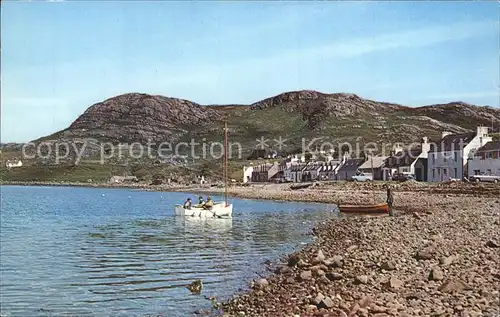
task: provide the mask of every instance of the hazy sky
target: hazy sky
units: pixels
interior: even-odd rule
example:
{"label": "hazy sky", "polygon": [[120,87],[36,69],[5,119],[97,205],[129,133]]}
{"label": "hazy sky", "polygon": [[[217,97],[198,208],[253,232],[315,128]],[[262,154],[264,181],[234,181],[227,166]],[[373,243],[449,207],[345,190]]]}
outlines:
{"label": "hazy sky", "polygon": [[499,107],[499,36],[499,2],[394,2],[262,2],[84,1],[31,2],[1,1],[1,142],[28,141],[65,128],[92,104],[122,93],[139,92],[183,98],[204,104],[223,103],[249,103],[290,90],[311,89],[327,92],[351,92],[366,98],[412,105],[420,105],[461,100],[471,103]]}

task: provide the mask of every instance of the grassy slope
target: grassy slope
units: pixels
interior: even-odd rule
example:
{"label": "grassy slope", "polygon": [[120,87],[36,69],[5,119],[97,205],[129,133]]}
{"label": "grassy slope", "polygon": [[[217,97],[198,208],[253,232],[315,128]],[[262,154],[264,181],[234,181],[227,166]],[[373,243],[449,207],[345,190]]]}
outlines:
{"label": "grassy slope", "polygon": [[[299,112],[286,112],[279,107],[269,108],[264,111],[252,111],[245,107],[235,107],[228,110],[228,124],[230,128],[229,142],[238,142],[243,146],[242,160],[238,160],[235,150],[229,164],[230,178],[241,179],[243,167],[250,164],[245,159],[257,145],[257,139],[263,137],[269,140],[267,144],[272,148],[277,149],[273,139],[280,137],[287,139],[285,151],[301,150],[302,138],[309,140],[320,137],[336,146],[342,142],[359,143],[361,149],[366,142],[376,142],[379,146],[383,143],[400,142],[406,143],[417,142],[424,136],[434,139],[438,138],[441,132],[432,122],[412,117],[414,110],[403,110],[399,112],[384,114],[383,118],[366,115],[353,118],[332,117],[324,118],[319,126],[312,130],[307,127],[307,123]],[[78,166],[26,167],[9,171],[5,170],[5,160],[21,156],[19,152],[3,152],[2,157],[2,167],[0,167],[0,180],[23,181],[37,180],[42,181],[78,181],[85,182],[90,179],[96,182],[107,181],[112,175],[135,175],[148,182],[157,175],[194,180],[196,176],[203,174],[214,180],[222,178],[222,160],[196,160],[187,168],[168,165],[155,165],[148,161],[136,162],[124,167],[115,162],[103,165],[82,164]],[[223,124],[219,122],[201,127],[185,135],[181,140],[189,143],[192,137],[198,142],[223,142]],[[442,121],[460,125],[465,128],[474,128],[475,124],[465,119],[459,122],[451,121],[434,113],[434,118]],[[196,146],[196,155],[202,155],[201,146]]]}

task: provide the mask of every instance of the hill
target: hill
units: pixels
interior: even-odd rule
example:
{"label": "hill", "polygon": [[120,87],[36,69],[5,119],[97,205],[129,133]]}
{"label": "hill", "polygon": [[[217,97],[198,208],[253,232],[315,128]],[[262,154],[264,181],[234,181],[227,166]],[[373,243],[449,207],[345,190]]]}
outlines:
{"label": "hill", "polygon": [[117,96],[91,106],[66,129],[39,140],[81,139],[92,138],[101,142],[128,143],[138,142],[144,144],[151,142],[156,145],[162,142],[188,142],[192,139],[201,142],[221,141],[222,135],[222,127],[225,119],[229,123],[231,142],[238,142],[242,145],[244,153],[249,153],[256,145],[259,138],[269,139],[269,147],[275,147],[277,143],[271,141],[280,137],[287,139],[285,151],[292,152],[302,147],[302,137],[309,141],[316,137],[335,144],[339,142],[357,142],[362,145],[367,142],[386,143],[400,142],[407,143],[418,141],[425,136],[436,140],[444,130],[458,133],[473,129],[479,125],[491,126],[492,122],[500,123],[500,110],[489,107],[481,107],[459,102],[424,106],[414,108],[402,105],[365,99],[354,94],[340,93],[329,94],[308,90],[288,92],[247,105],[212,105],[204,106],[187,100],[154,95],[133,93]]}

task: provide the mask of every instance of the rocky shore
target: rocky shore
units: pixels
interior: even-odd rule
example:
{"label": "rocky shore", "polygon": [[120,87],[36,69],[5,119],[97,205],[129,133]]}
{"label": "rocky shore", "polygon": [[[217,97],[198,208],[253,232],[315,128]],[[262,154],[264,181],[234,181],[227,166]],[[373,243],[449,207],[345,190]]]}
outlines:
{"label": "rocky shore", "polygon": [[[394,316],[498,316],[500,312],[499,296],[500,276],[500,196],[489,191],[499,188],[476,190],[470,185],[467,190],[456,190],[453,194],[451,189],[466,186],[449,184],[448,188],[435,186],[435,193],[415,190],[396,192],[396,215],[392,217],[387,216],[342,218],[321,224],[314,230],[315,241],[306,248],[271,266],[272,271],[268,277],[254,282],[251,292],[235,296],[222,305],[227,316]],[[356,201],[369,194],[358,191],[349,193]]]}
{"label": "rocky shore", "polygon": [[[220,305],[226,316],[378,316],[500,316],[500,234],[500,184],[471,184],[456,182],[433,184],[406,182],[393,184],[395,197],[395,216],[355,217],[343,217],[318,225],[314,232],[314,241],[308,246],[284,259],[282,263],[271,263],[269,276],[254,282],[250,292],[235,295],[232,299]],[[230,197],[326,203],[360,203],[381,202],[385,200],[384,183],[339,183],[314,183],[308,188],[292,190],[289,184],[255,184],[248,186],[231,186]],[[225,189],[212,186],[182,186],[134,184],[120,184],[20,183],[16,185],[83,186],[117,188],[135,188],[146,190],[222,194]]]}

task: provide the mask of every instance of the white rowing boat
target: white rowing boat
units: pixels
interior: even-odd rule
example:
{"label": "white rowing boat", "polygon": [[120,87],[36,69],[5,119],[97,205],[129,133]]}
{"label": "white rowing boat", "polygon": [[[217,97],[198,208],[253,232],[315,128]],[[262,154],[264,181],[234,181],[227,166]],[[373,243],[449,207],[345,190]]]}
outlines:
{"label": "white rowing boat", "polygon": [[226,121],[224,132],[224,139],[225,143],[224,148],[225,167],[224,171],[225,189],[225,201],[220,203],[215,203],[211,209],[205,209],[200,206],[195,205],[190,209],[184,209],[183,205],[175,205],[175,215],[185,217],[193,217],[208,218],[213,217],[217,218],[232,217],[233,205],[228,203],[228,155],[227,150],[228,146],[227,137],[228,130]]}
{"label": "white rowing boat", "polygon": [[181,205],[175,205],[175,215],[177,216],[206,218],[215,217],[219,218],[224,217],[231,217],[232,215],[233,205],[231,204],[225,205],[225,203],[216,203],[210,210],[199,207],[194,207],[194,206],[190,209],[186,209]]}

